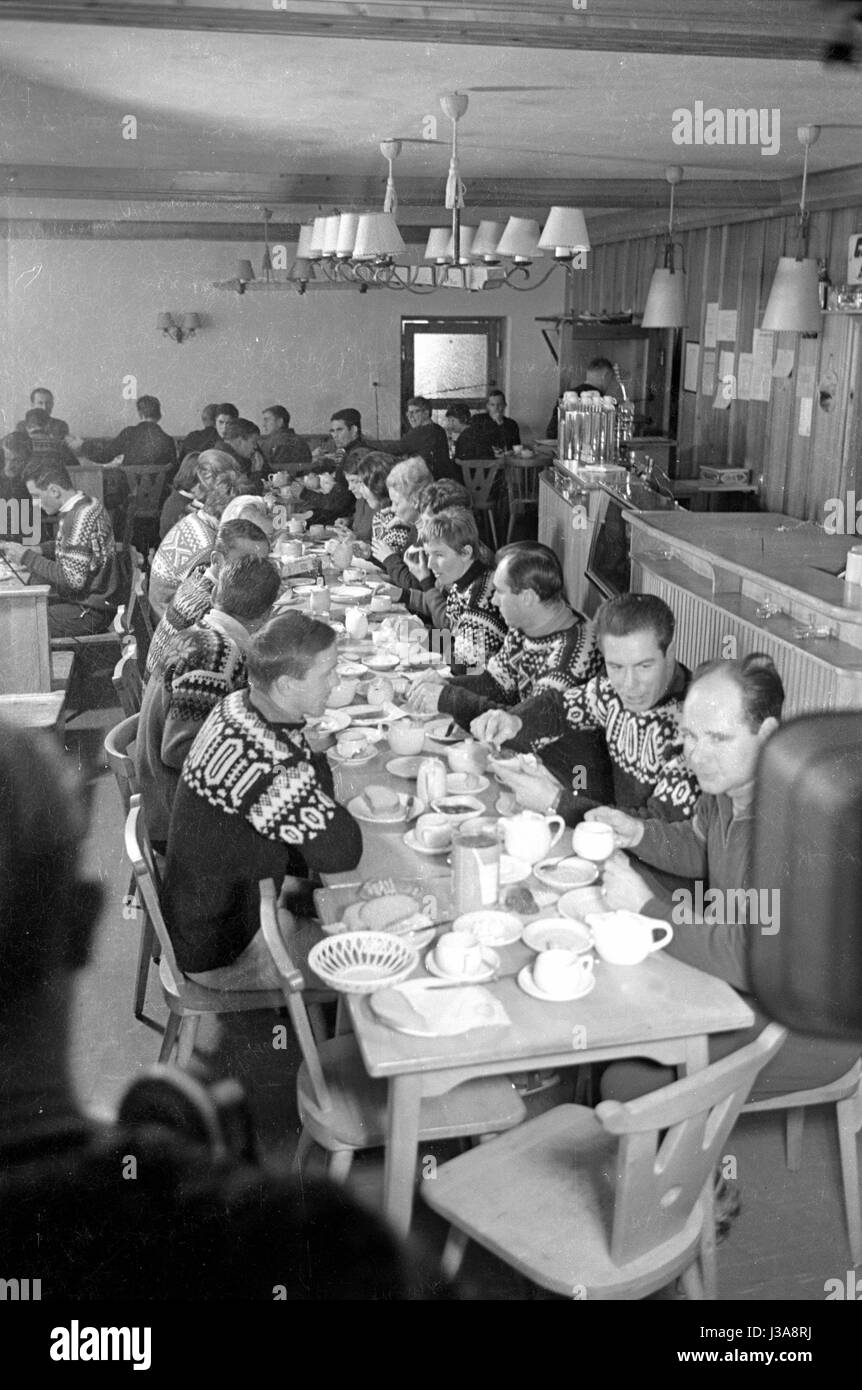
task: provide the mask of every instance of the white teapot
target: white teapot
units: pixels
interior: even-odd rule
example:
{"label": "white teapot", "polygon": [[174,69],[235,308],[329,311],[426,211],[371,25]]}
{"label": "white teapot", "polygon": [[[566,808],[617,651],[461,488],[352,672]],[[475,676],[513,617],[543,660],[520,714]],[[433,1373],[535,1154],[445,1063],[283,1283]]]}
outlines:
{"label": "white teapot", "polygon": [[513,857],[532,864],[544,859],[565,831],[565,821],[558,815],[544,816],[532,811],[524,811],[500,822],[507,853]]}
{"label": "white teapot", "polygon": [[354,640],[364,640],[368,634],[368,623],[365,613],[357,608],[347,608],[344,618],[347,635]]}
{"label": "white teapot", "polygon": [[[616,965],[633,965],[641,963],[650,954],[666,946],[673,936],[672,928],[665,922],[625,910],[611,912],[586,914],[586,920],[592,931],[596,949],[603,960]],[[661,933],[657,938],[656,931]]]}

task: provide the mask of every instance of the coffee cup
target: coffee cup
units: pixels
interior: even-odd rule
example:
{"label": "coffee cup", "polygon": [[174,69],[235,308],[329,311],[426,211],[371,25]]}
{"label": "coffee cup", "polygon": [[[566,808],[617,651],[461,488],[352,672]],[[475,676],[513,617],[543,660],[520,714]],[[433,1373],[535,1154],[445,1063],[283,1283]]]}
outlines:
{"label": "coffee cup", "polygon": [[388,734],[389,743],[393,752],[400,756],[415,756],[421,753],[424,746],[425,735],[424,729],[408,720],[394,722],[390,727]]}
{"label": "coffee cup", "polygon": [[673,938],[673,930],[667,923],[625,910],[612,912],[587,914],[585,919],[592,930],[596,949],[601,958],[609,963],[619,965],[635,965],[644,961],[648,955],[664,947]]}
{"label": "coffee cup", "polygon": [[388,612],[391,605],[388,596],[384,594],[376,594],[372,596],[370,603],[370,610],[374,612]]}
{"label": "coffee cup", "polygon": [[474,739],[468,739],[453,746],[447,750],[447,757],[451,771],[455,773],[481,773],[487,764],[488,756],[488,750]]}
{"label": "coffee cup", "polygon": [[359,729],[347,729],[339,734],[336,744],[336,750],[340,756],[346,759],[356,758],[366,755],[370,746],[366,731]]}
{"label": "coffee cup", "polygon": [[594,820],[584,820],[574,828],[572,836],[572,847],[576,855],[595,863],[602,863],[613,855],[615,844],[613,828],[605,822]]}
{"label": "coffee cup", "polygon": [[305,529],[305,520],[299,516],[294,516],[289,519],[287,527],[288,531],[293,535],[299,535],[303,533]]}
{"label": "coffee cup", "polygon": [[278,548],[278,554],[285,559],[297,559],[302,557],[303,551],[302,543],[297,540],[280,542]]}
{"label": "coffee cup", "polygon": [[434,949],[434,959],[439,969],[443,974],[453,977],[458,977],[479,973],[483,963],[483,953],[481,945],[472,933],[463,931],[450,931],[440,936]]}
{"label": "coffee cup", "polygon": [[592,978],[594,963],[593,956],[561,948],[554,948],[539,953],[533,964],[532,971],[534,984],[543,993],[556,998],[566,998],[586,986],[587,980]]}
{"label": "coffee cup", "polygon": [[310,537],[317,539],[324,538],[326,527],[321,524],[314,524],[308,528],[308,533]]}
{"label": "coffee cup", "polygon": [[346,583],[362,583],[365,576],[364,572],[361,568],[353,566],[349,566],[343,570],[343,578]]}
{"label": "coffee cup", "polygon": [[444,849],[451,843],[452,828],[448,818],[438,813],[427,813],[420,816],[415,823],[414,834],[417,841],[423,848],[432,849]]}

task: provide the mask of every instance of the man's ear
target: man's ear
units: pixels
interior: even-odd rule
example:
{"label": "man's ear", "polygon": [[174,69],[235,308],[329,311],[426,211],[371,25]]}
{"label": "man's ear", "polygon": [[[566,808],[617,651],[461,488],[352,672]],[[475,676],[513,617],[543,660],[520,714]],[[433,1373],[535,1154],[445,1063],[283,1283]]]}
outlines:
{"label": "man's ear", "polygon": [[95,881],[75,881],[71,887],[66,904],[68,928],[64,954],[64,964],[67,968],[75,970],[83,968],[88,962],[96,923],[104,896],[102,886]]}

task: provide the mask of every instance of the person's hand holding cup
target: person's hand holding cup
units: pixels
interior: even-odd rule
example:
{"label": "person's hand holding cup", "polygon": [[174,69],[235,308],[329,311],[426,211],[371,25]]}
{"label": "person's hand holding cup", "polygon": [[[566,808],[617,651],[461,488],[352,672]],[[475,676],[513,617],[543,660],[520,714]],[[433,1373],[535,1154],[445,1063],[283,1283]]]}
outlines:
{"label": "person's hand holding cup", "polygon": [[[613,830],[613,841],[612,848],[629,849],[636,847],[644,836],[644,822],[612,807],[603,806],[586,811],[583,824],[602,822]],[[581,854],[579,850],[575,849],[576,853]]]}

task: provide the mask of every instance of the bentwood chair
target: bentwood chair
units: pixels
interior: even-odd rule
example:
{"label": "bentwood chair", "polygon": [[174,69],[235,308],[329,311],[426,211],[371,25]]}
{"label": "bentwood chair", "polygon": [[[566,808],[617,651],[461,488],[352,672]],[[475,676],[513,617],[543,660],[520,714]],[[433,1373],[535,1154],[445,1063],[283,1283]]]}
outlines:
{"label": "bentwood chair", "polygon": [[139,713],[141,708],[143,695],[143,684],[136,651],[130,649],[122,656],[114,669],[112,683],[124,715],[128,718]]}
{"label": "bentwood chair", "polygon": [[502,460],[491,459],[489,460],[458,460],[464,485],[470,495],[472,511],[485,522],[487,537],[495,552],[499,548],[496,509],[500,493],[505,484],[505,466]]}
{"label": "bentwood chair", "polygon": [[[109,731],[103,743],[107,761],[115,776],[123,807],[124,818],[128,816],[132,798],[139,792],[134,761],[129,751],[137,736],[139,718],[136,712]],[[155,933],[149,916],[145,911],[142,918],[136,969],[133,1009],[135,1018],[142,1021],[144,1015],[144,1005],[151,961],[158,958]],[[138,899],[135,876],[133,872],[123,906],[137,911],[142,909]]]}
{"label": "bentwood chair", "polygon": [[437,1168],[435,1180],[422,1184],[423,1199],[453,1227],[442,1259],[446,1274],[456,1273],[468,1241],[473,1239],[541,1287],[572,1299],[611,1300],[643,1298],[681,1276],[686,1295],[696,1300],[715,1287],[714,1242],[705,1235],[711,1217],[713,1172],[723,1147],[757,1075],[782,1044],[787,1031],[772,1023],[751,1044],[701,1071],[629,1103],[602,1102],[593,1110],[565,1104]]}
{"label": "bentwood chair", "polygon": [[805,1107],[835,1103],[848,1241],[853,1265],[862,1263],[862,1213],[860,1199],[857,1135],[862,1127],[862,1057],[848,1072],[830,1083],[809,1090],[790,1093],[750,1102],[744,1106],[742,1113],[749,1114],[786,1109],[786,1165],[789,1170],[796,1171],[801,1167]]}
{"label": "bentwood chair", "polygon": [[178,1065],[185,1068],[191,1061],[201,1016],[285,1008],[281,990],[222,990],[206,987],[191,980],[178,967],[160,904],[160,878],[143,819],[140,796],[133,794],[125,830],[125,848],[132,865],[143,909],[157,936],[162,950],[159,970],[162,992],[170,1014],[157,1061],[167,1063],[176,1047]]}
{"label": "bentwood chair", "polygon": [[168,473],[175,471],[170,465],[132,465],[123,467],[123,472],[128,484],[129,492],[123,537],[124,544],[129,548],[134,543],[146,557],[151,544],[158,546],[158,533],[162,502]]}
{"label": "bentwood chair", "polygon": [[[352,1032],[316,1043],[306,1015],[303,977],[293,964],[281,930],[273,881],[261,883],[261,923],[265,939],[282,981],[282,992],[303,1058],[297,1077],[297,1100],[302,1129],[294,1163],[298,1169],[314,1142],[329,1153],[328,1175],[338,1181],[346,1180],[356,1151],[382,1146],[386,1139],[387,1082],[368,1076]],[[527,1112],[512,1083],[505,1076],[466,1081],[445,1095],[425,1098],[420,1111],[420,1139],[430,1143],[444,1139],[496,1134],[522,1123]]]}
{"label": "bentwood chair", "polygon": [[524,460],[507,454],[505,465],[506,482],[508,493],[509,519],[506,539],[507,543],[511,540],[517,520],[522,516],[538,515],[539,491],[539,477],[547,466],[547,458]]}

